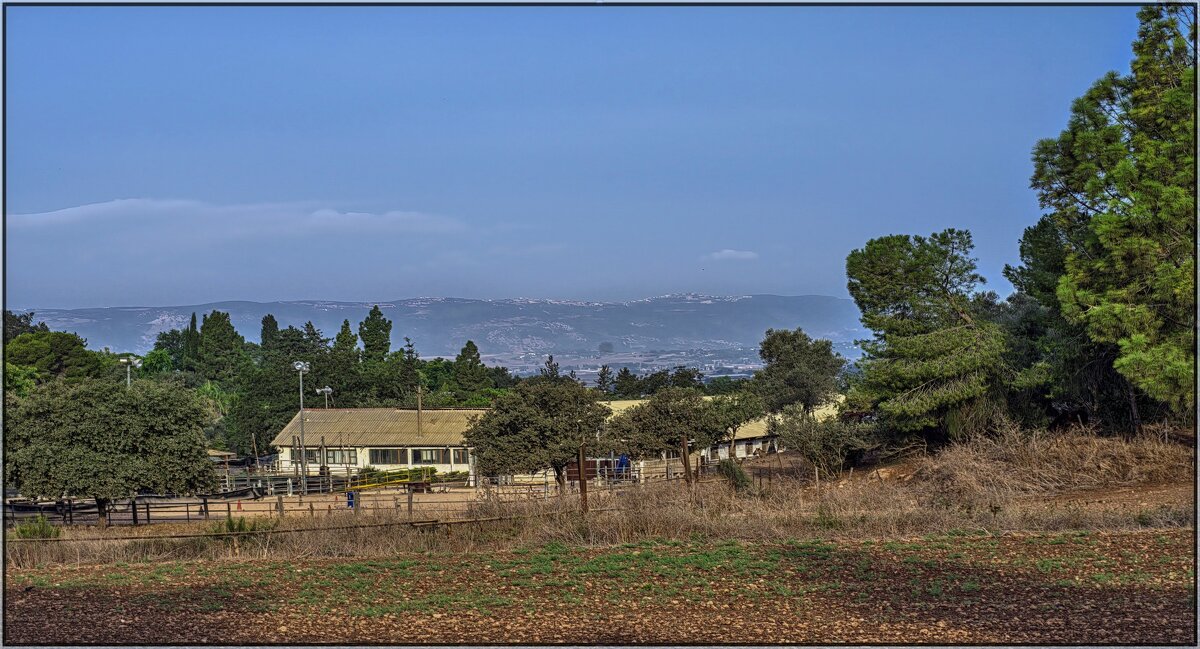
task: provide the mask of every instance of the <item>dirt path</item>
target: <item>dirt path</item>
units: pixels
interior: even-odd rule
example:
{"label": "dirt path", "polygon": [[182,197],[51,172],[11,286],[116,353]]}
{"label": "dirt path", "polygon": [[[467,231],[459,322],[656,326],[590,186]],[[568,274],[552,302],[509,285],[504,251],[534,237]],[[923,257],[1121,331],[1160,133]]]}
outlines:
{"label": "dirt path", "polygon": [[8,571],[4,641],[21,644],[134,643],[236,644],[259,643],[835,643],[1195,643],[1194,531],[1174,529],[1115,533],[1071,533],[1004,536],[947,536],[895,541],[809,541],[780,544],[649,542],[602,549],[573,549],[554,544],[508,553],[407,555],[378,560],[200,562]]}

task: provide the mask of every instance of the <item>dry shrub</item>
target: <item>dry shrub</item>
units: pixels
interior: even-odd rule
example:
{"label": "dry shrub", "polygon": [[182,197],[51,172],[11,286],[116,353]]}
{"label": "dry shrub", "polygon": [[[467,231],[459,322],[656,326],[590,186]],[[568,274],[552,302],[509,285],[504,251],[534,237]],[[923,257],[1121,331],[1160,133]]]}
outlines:
{"label": "dry shrub", "polygon": [[[893,538],[971,530],[1005,531],[1106,530],[1194,525],[1194,503],[1182,502],[1148,507],[1132,501],[1089,504],[1052,498],[1054,494],[1079,488],[1190,480],[1194,457],[1194,448],[1168,442],[1155,433],[1130,440],[1097,437],[1078,430],[1055,436],[1008,431],[993,439],[975,439],[918,460],[919,468],[909,481],[883,481],[864,478],[822,481],[820,487],[805,479],[776,477],[770,486],[739,493],[720,477],[689,487],[680,482],[649,484],[589,492],[590,513],[580,515],[578,493],[543,499],[490,494],[462,514],[478,521],[441,527],[411,528],[405,512],[382,511],[372,515],[344,512],[318,517],[290,516],[276,522],[276,530],[303,529],[289,534],[241,534],[235,544],[229,537],[123,541],[8,543],[8,565],[19,568],[52,563],[100,563],[202,559],[257,559],[292,560],[345,557],[377,557],[409,552],[465,553],[513,549],[556,542],[579,546],[619,544],[649,539],[735,539],[775,541],[797,538]],[[63,528],[63,539],[207,532],[205,523],[188,526],[164,524],[139,528]]]}
{"label": "dry shrub", "polygon": [[1097,436],[1093,430],[1078,427],[1058,434],[1009,427],[992,437],[978,437],[963,443],[954,444],[935,455],[924,458],[914,478],[928,487],[931,502],[967,506],[991,506],[1021,496],[1059,493],[1079,489],[1163,482],[1187,478],[1194,470],[1194,449],[1166,441],[1158,430],[1149,431],[1130,440]]}

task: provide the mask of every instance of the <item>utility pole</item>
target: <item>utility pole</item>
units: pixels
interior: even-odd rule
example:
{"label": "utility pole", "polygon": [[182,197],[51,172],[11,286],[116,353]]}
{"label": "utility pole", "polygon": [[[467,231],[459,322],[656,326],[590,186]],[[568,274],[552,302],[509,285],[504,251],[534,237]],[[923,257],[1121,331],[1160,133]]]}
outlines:
{"label": "utility pole", "polygon": [[307,495],[308,489],[307,452],[305,444],[304,415],[304,398],[303,378],[304,374],[308,372],[310,368],[310,363],[302,361],[296,361],[293,366],[298,373],[299,377],[300,412],[299,411],[300,427],[300,433],[302,484],[302,495]]}
{"label": "utility pole", "polygon": [[417,388],[417,435],[422,436],[422,387],[420,383],[418,383]]}

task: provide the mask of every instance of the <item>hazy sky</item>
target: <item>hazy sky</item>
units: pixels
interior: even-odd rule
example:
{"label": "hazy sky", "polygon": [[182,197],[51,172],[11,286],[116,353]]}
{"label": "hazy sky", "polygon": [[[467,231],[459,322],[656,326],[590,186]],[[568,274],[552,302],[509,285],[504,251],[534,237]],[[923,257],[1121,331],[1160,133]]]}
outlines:
{"label": "hazy sky", "polygon": [[1018,237],[1040,214],[1029,184],[1031,146],[1063,129],[1071,101],[1108,70],[1127,70],[1137,26],[1135,7],[776,7],[349,8],[9,7],[7,11],[6,289],[9,308],[188,304],[221,300],[383,300],[414,296],[628,299],[675,292],[845,295],[844,257],[871,237],[961,227],[974,232],[981,270],[1002,296],[1010,290],[999,270],[1016,259]]}

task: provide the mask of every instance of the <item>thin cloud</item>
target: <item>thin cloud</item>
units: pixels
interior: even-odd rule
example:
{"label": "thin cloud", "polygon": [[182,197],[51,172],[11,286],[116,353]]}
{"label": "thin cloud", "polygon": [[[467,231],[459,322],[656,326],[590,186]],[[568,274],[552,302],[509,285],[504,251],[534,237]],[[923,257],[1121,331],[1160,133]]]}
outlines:
{"label": "thin cloud", "polygon": [[717,261],[739,261],[754,260],[759,258],[758,253],[751,251],[728,249],[724,249],[707,254],[704,258],[708,260]]}
{"label": "thin cloud", "polygon": [[44,229],[63,226],[112,224],[114,230],[125,231],[196,226],[196,234],[208,240],[267,236],[276,237],[293,237],[325,232],[332,228],[352,230],[359,233],[378,234],[447,234],[464,232],[469,228],[460,220],[447,216],[411,211],[396,210],[379,213],[343,211],[310,203],[263,203],[218,205],[197,201],[135,198],[115,200],[66,208],[49,212],[7,215],[9,228],[28,229]]}

